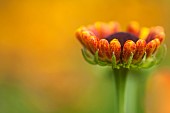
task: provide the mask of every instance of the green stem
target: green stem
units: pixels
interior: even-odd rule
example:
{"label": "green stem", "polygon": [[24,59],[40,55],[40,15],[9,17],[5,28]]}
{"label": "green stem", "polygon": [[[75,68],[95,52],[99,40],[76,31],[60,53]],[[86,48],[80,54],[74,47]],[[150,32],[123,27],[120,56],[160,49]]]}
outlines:
{"label": "green stem", "polygon": [[119,68],[121,69],[115,69],[113,70],[114,74],[115,82],[116,89],[117,105],[116,105],[117,107],[115,112],[118,113],[126,113],[125,110],[126,105],[125,104],[125,95],[126,85],[126,81],[128,73],[128,69],[124,68]]}
{"label": "green stem", "polygon": [[145,112],[144,105],[146,85],[146,83],[149,77],[151,70],[134,70],[130,72],[128,76],[128,82],[127,87],[128,91],[126,95],[130,95],[127,98],[127,102],[125,103],[129,106],[127,106],[128,110],[129,113],[143,113]]}

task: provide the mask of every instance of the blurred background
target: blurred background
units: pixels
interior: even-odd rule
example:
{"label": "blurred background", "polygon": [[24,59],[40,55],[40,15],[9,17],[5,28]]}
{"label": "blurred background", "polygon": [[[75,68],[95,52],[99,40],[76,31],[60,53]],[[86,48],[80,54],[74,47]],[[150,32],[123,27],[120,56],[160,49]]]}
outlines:
{"label": "blurred background", "polygon": [[[105,75],[106,68],[90,65],[83,60],[80,49],[82,47],[75,37],[75,31],[79,26],[91,24],[97,21],[102,21],[106,22],[111,21],[118,21],[124,29],[131,20],[136,20],[143,26],[149,27],[159,25],[164,26],[166,33],[166,39],[165,41],[169,51],[170,35],[170,26],[169,22],[170,18],[170,0],[89,0],[23,0],[19,1],[15,0],[0,0],[0,113],[111,113],[113,110],[112,99],[113,101],[112,81]],[[170,68],[170,55],[168,52],[165,60],[158,68],[156,72],[153,72],[154,76],[149,80],[147,89],[146,108],[147,113],[170,113],[170,71],[168,71]]]}

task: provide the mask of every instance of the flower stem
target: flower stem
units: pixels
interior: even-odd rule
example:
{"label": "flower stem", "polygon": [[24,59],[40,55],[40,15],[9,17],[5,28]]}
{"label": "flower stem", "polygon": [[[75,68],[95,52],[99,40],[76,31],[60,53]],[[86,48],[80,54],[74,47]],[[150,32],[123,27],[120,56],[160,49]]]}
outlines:
{"label": "flower stem", "polygon": [[125,104],[125,95],[126,85],[126,81],[128,73],[128,69],[126,68],[122,68],[118,69],[114,69],[114,71],[113,69],[115,81],[116,91],[116,98],[115,98],[117,102],[116,101],[117,105],[116,104],[117,108],[114,109],[116,109],[116,113],[126,113],[125,110],[126,105]]}

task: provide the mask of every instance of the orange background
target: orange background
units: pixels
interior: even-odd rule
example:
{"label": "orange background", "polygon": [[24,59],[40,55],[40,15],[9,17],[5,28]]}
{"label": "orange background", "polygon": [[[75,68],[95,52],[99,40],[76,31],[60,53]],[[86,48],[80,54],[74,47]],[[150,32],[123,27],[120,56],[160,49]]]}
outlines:
{"label": "orange background", "polygon": [[[33,1],[25,0],[21,1],[13,0],[1,0],[0,3],[0,81],[0,112],[5,113],[50,113],[97,113],[107,110],[107,103],[109,98],[102,99],[101,96],[112,96],[108,93],[104,93],[110,85],[107,79],[102,74],[103,68],[96,66],[92,66],[85,62],[81,54],[81,46],[74,36],[75,31],[79,26],[91,24],[97,21],[104,21],[106,22],[114,20],[119,22],[123,28],[130,22],[128,21],[136,20],[143,26],[151,27],[152,26],[160,25],[164,27],[166,32],[166,42],[169,50],[170,46],[168,44],[170,40],[168,38],[170,35],[169,31],[170,27],[169,21],[170,17],[170,9],[168,0],[152,0],[148,1],[142,0],[121,0],[117,1],[111,0],[54,0]],[[161,78],[155,77],[150,82],[150,89],[147,94],[151,95],[157,94],[149,101],[148,113],[170,113],[170,73],[165,70],[166,74],[160,73]],[[160,66],[169,68],[170,62],[168,53],[165,62]]]}

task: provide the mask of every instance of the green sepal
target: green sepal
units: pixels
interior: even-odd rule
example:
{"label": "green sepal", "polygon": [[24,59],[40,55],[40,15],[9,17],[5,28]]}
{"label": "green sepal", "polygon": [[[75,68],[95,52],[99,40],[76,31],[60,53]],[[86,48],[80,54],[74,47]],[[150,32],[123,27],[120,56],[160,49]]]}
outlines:
{"label": "green sepal", "polygon": [[126,68],[130,68],[131,62],[132,64],[133,56],[134,55],[131,51],[131,54],[125,67]]}
{"label": "green sepal", "polygon": [[116,68],[120,68],[119,67],[116,63],[116,57],[113,51],[112,58],[112,69]]}
{"label": "green sepal", "polygon": [[141,66],[141,68],[149,68],[153,67],[156,63],[156,59],[154,55],[150,56],[152,57],[146,59],[145,64],[144,62]]}
{"label": "green sepal", "polygon": [[156,65],[160,64],[161,60],[162,62],[165,57],[167,53],[167,46],[165,44],[163,45],[161,47],[160,46],[158,51],[157,51],[155,56],[157,60],[156,64],[158,64]]}
{"label": "green sepal", "polygon": [[91,64],[96,65],[97,63],[90,59],[92,58],[87,54],[86,49],[81,49],[82,53],[83,56],[86,61]]}
{"label": "green sepal", "polygon": [[159,64],[163,60],[166,55],[167,49],[166,45],[165,44],[159,47],[159,48],[151,57],[147,58],[146,59],[147,53],[145,52],[143,57],[141,61],[137,63],[134,64],[132,63],[134,54],[132,52],[131,54],[127,62],[128,63],[120,63],[122,62],[118,63],[116,61],[116,57],[114,53],[114,51],[112,55],[111,61],[103,61],[99,59],[99,55],[98,54],[99,50],[96,51],[94,55],[91,53],[85,48],[81,49],[82,53],[83,56],[86,61],[91,64],[95,65],[97,64],[101,66],[112,66],[112,69],[119,69],[121,67],[131,69],[129,68],[133,69],[148,68],[150,68]]}
{"label": "green sepal", "polygon": [[99,50],[98,49],[95,53],[94,58],[94,62],[98,63],[99,61],[99,59],[98,54]]}

